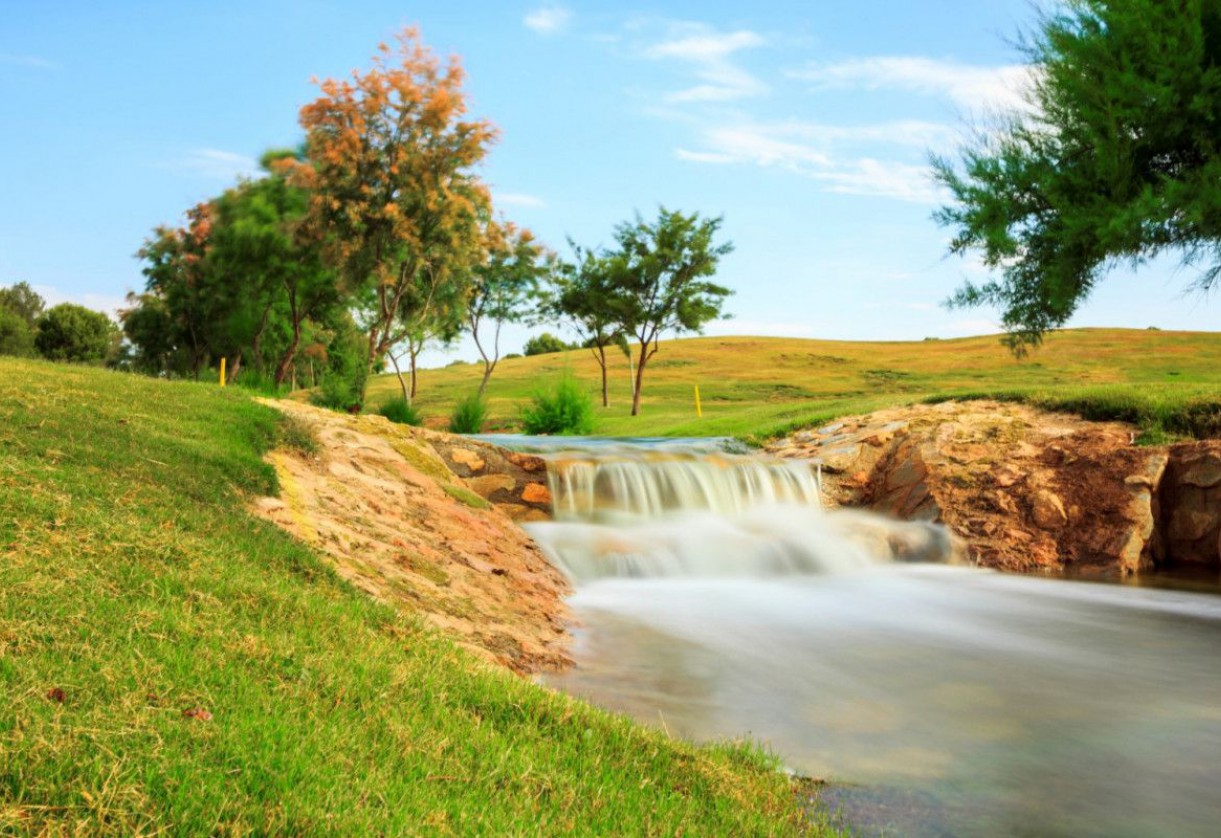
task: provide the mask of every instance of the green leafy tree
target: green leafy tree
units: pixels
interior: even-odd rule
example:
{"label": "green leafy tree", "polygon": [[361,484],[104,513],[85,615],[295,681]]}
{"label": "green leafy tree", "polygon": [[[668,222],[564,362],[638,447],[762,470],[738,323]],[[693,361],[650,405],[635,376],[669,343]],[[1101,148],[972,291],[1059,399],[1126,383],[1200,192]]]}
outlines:
{"label": "green leafy tree", "polygon": [[23,357],[29,357],[37,354],[34,340],[35,334],[34,330],[21,315],[11,309],[0,306],[0,355]]}
{"label": "green leafy tree", "polygon": [[473,269],[471,288],[467,304],[466,326],[472,336],[484,365],[484,371],[477,394],[482,397],[499,359],[499,339],[503,324],[527,320],[533,312],[540,280],[547,270],[544,260],[545,252],[528,230],[516,228],[513,224],[489,221],[484,230],[485,256]]}
{"label": "green leafy tree", "polygon": [[24,320],[31,333],[39,316],[45,311],[45,301],[27,282],[19,282],[6,288],[0,289],[0,309],[5,309],[14,313]]}
{"label": "green leafy tree", "polygon": [[648,361],[656,354],[661,336],[665,333],[698,332],[707,321],[721,317],[724,300],[732,291],[709,280],[715,273],[720,258],[733,250],[732,242],[716,243],[715,238],[722,222],[722,218],[701,219],[698,213],[688,215],[662,207],[655,222],[646,222],[638,214],[634,222],[622,224],[615,229],[617,248],[608,254],[610,279],[614,291],[606,300],[607,307],[624,333],[634,336],[638,342],[637,361],[633,385],[632,416],[639,415],[644,374]]}
{"label": "green leafy tree", "polygon": [[49,360],[77,362],[92,362],[105,360],[115,348],[118,329],[106,315],[75,304],[62,303],[46,311],[38,320],[35,344],[40,354]]}
{"label": "green leafy tree", "polygon": [[[592,351],[601,373],[601,395],[603,408],[609,406],[608,366],[607,349],[616,345],[626,350],[625,328],[618,319],[615,304],[615,262],[611,257],[582,248],[569,240],[575,256],[572,262],[560,262],[551,276],[552,287],[548,299],[548,310],[571,326],[582,339],[581,343]],[[528,344],[526,354],[531,354]]]}
{"label": "green leafy tree", "polygon": [[1008,116],[997,130],[982,132],[961,153],[961,161],[933,158],[934,172],[954,199],[934,216],[954,232],[950,248],[956,254],[976,250],[999,277],[979,285],[966,284],[949,302],[958,306],[995,305],[1001,310],[1008,343],[1017,353],[1040,341],[1045,331],[1063,325],[1112,266],[1126,262],[1134,266],[1162,253],[1177,253],[1187,265],[1202,269],[1194,285],[1203,291],[1212,288],[1221,272],[1221,0],[1069,0],[1041,20],[1038,33],[1024,45],[1033,69],[1029,111]]}

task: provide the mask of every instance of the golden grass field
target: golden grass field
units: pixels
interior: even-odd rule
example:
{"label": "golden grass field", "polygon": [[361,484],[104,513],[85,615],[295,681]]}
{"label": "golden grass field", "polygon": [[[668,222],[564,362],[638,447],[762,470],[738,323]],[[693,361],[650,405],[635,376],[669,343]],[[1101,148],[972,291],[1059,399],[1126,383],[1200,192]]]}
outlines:
{"label": "golden grass field", "polygon": [[[628,361],[618,352],[612,361],[611,406],[596,406],[595,433],[605,435],[726,435],[759,439],[829,418],[938,396],[1001,395],[1058,401],[1086,397],[1180,401],[1221,396],[1221,333],[1107,329],[1058,330],[1025,358],[1017,358],[994,336],[912,342],[853,342],[761,337],[707,337],[665,341],[646,369],[641,416],[630,417],[631,382]],[[597,397],[600,373],[588,350],[501,360],[487,390],[490,417],[487,430],[514,430],[521,407],[539,387],[548,387],[569,371]],[[483,365],[468,363],[420,371],[417,401],[429,424],[443,425],[456,401],[477,389]],[[368,403],[373,408],[400,392],[394,375],[382,375],[370,382]],[[693,388],[699,385],[704,417],[696,418]]]}

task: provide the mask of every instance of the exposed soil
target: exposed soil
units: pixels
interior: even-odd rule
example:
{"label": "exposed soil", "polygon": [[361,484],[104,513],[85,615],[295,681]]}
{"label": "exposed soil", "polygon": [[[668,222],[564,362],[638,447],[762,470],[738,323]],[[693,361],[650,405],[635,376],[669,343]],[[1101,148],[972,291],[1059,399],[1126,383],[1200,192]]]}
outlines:
{"label": "exposed soil", "polygon": [[[256,499],[255,513],[276,523],[329,558],[340,575],[377,599],[409,609],[485,658],[520,672],[567,666],[567,583],[509,516],[531,517],[545,507],[542,462],[443,434],[396,425],[378,416],[348,416],[289,401],[266,402],[310,426],[319,448],[313,456],[281,449],[268,456],[280,479],[281,497]],[[466,474],[465,478],[449,466],[452,461]]]}

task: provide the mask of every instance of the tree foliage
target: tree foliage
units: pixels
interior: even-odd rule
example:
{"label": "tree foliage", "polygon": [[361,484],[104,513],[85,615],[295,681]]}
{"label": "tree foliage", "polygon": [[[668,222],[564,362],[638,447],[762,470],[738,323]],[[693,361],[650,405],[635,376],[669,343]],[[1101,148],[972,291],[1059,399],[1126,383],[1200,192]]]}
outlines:
{"label": "tree foliage", "polygon": [[105,360],[117,346],[118,329],[106,315],[75,304],[61,303],[42,314],[38,319],[35,344],[39,352],[48,360],[76,362],[95,362]]}
{"label": "tree foliage", "polygon": [[8,287],[0,289],[0,309],[8,310],[19,316],[24,321],[31,332],[34,328],[37,320],[45,310],[45,301],[27,282],[19,282]]}
{"label": "tree foliage", "polygon": [[602,406],[609,407],[608,368],[607,348],[622,344],[626,349],[625,327],[619,322],[616,311],[614,261],[610,256],[583,248],[570,240],[569,244],[573,252],[573,261],[559,263],[552,275],[552,287],[548,302],[549,310],[575,330],[582,339],[582,344],[590,348],[600,368]]}
{"label": "tree foliage", "polygon": [[538,335],[533,336],[526,341],[523,348],[523,354],[527,357],[544,354],[549,354],[561,352],[577,348],[549,332],[543,332]]}
{"label": "tree foliage", "polygon": [[464,74],[456,58],[443,65],[422,43],[414,28],[399,36],[397,54],[383,43],[368,72],[354,71],[348,81],[326,80],[320,83],[321,96],[301,109],[300,121],[307,134],[308,165],[299,169],[300,182],[311,191],[311,221],[325,234],[330,256],[350,284],[366,288],[364,320],[368,330],[367,364],[370,368],[425,318],[446,285],[465,281],[482,253],[480,219],[490,215],[490,195],[474,172],[496,135],[489,122],[466,118]]}
{"label": "tree foliage", "polygon": [[1063,325],[1108,270],[1122,261],[1135,266],[1161,253],[1177,253],[1186,264],[1202,269],[1194,285],[1202,290],[1212,289],[1221,273],[1221,0],[1069,0],[1041,20],[1038,34],[1024,46],[1033,68],[1029,111],[1009,116],[997,131],[981,132],[961,153],[961,161],[934,158],[934,174],[949,189],[954,202],[938,211],[935,218],[953,230],[952,253],[976,251],[1000,277],[980,285],[966,284],[951,300],[951,304],[999,306],[1010,344],[1017,352],[1039,341],[1046,330]]}
{"label": "tree foliage", "polygon": [[545,251],[535,240],[531,233],[512,224],[489,220],[484,227],[484,257],[473,267],[471,286],[467,304],[466,323],[484,364],[484,372],[478,391],[481,397],[499,359],[499,338],[503,324],[527,320],[535,309],[540,280],[546,272]]}
{"label": "tree foliage", "polygon": [[701,219],[698,213],[688,215],[661,207],[656,222],[646,222],[638,214],[634,222],[620,224],[615,231],[616,249],[607,254],[610,290],[604,304],[624,333],[634,336],[638,342],[633,398],[632,415],[639,415],[643,378],[647,363],[656,354],[661,336],[665,333],[698,332],[707,321],[721,317],[724,300],[733,291],[708,280],[715,274],[720,258],[733,250],[732,242],[716,243],[715,238],[722,222],[722,218]]}

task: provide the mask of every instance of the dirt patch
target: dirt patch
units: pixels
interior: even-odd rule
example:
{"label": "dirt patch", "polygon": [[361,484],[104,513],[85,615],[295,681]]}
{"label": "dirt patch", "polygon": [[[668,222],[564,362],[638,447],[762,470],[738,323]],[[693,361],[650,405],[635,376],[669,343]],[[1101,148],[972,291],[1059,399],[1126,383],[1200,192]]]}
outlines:
{"label": "dirt patch", "polygon": [[[318,443],[314,454],[278,449],[269,456],[281,483],[281,497],[256,499],[255,513],[276,523],[329,558],[340,575],[379,600],[407,608],[485,658],[520,672],[567,666],[567,583],[509,516],[448,465],[451,454],[478,446],[483,476],[488,477],[488,461],[507,462],[511,455],[489,446],[391,423],[381,417],[343,415],[292,402],[267,402],[310,426]],[[538,512],[537,505],[519,501],[522,489],[546,477],[516,466],[528,479],[501,480],[494,488],[525,517]]]}

